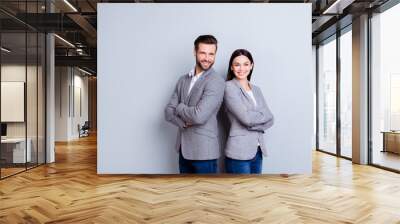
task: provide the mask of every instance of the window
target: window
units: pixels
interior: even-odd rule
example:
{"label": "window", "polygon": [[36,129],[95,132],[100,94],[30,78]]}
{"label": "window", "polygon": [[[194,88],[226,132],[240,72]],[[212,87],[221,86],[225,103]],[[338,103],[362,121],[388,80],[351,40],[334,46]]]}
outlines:
{"label": "window", "polygon": [[340,142],[341,143],[340,152],[341,156],[352,158],[352,38],[351,25],[348,31],[343,33],[340,37],[340,123]]}
{"label": "window", "polygon": [[336,84],[336,38],[324,44],[319,46],[318,51],[318,86],[318,149],[325,151],[332,153],[336,153]]}
{"label": "window", "polygon": [[371,19],[371,38],[372,42],[371,57],[372,61],[371,82],[371,126],[372,147],[371,158],[373,164],[397,170],[400,170],[400,76],[400,65],[399,61],[400,55],[400,34],[398,31],[398,24],[400,24],[400,5],[397,5],[381,13],[373,15]]}

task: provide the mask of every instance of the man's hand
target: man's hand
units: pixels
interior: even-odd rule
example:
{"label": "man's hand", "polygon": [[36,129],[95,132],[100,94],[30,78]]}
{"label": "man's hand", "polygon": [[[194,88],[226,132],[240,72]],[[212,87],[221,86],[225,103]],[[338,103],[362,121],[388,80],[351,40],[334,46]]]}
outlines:
{"label": "man's hand", "polygon": [[187,128],[192,126],[193,124],[189,122],[186,122],[184,127]]}

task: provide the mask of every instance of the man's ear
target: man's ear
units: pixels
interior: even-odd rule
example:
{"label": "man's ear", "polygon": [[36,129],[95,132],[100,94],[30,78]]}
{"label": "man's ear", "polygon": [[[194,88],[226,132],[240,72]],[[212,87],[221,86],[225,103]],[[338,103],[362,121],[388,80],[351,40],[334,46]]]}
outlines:
{"label": "man's ear", "polygon": [[193,53],[196,58],[196,49],[194,47],[193,52]]}

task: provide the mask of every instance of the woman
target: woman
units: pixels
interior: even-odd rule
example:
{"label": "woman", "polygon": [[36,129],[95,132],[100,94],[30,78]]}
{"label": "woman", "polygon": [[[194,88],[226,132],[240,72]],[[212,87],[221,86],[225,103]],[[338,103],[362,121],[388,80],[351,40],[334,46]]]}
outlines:
{"label": "woman", "polygon": [[231,124],[225,151],[226,158],[225,163],[227,173],[244,174],[260,174],[262,171],[262,163],[263,155],[267,155],[263,135],[264,131],[273,125],[273,116],[268,107],[261,91],[258,87],[249,82],[252,74],[254,64],[252,56],[249,51],[242,49],[238,49],[233,52],[229,62],[228,72],[224,98],[224,102],[227,114]]}

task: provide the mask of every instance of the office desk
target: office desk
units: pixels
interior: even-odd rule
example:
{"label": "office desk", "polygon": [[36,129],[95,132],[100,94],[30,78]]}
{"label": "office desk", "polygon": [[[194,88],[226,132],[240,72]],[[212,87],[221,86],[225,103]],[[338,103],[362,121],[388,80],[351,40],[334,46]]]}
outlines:
{"label": "office desk", "polygon": [[25,154],[25,138],[7,138],[5,139],[1,139],[1,153],[2,159],[6,159],[6,163],[20,163],[31,162],[31,148],[32,142],[30,138],[27,139],[27,149]]}
{"label": "office desk", "polygon": [[398,154],[400,154],[400,132],[397,132],[388,131],[384,132],[380,132],[383,133],[383,148],[382,152],[390,152]]}

